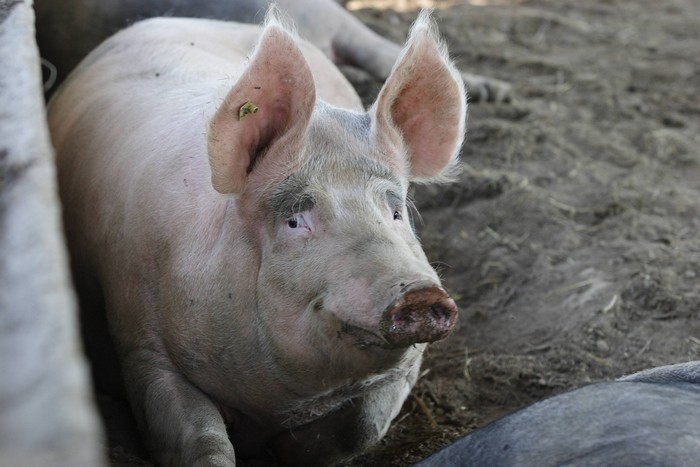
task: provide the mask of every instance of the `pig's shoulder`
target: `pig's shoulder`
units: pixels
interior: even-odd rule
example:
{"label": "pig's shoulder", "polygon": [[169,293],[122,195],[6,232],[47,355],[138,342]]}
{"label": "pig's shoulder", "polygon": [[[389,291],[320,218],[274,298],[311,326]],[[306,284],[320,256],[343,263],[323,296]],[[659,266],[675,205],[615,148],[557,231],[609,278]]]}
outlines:
{"label": "pig's shoulder", "polygon": [[[98,66],[103,68],[113,66],[120,69],[127,68],[137,72],[140,68],[151,68],[158,66],[169,68],[186,68],[190,65],[196,67],[206,64],[224,61],[242,63],[256,43],[261,31],[261,26],[205,19],[160,17],[140,21],[118,32],[104,41],[84,59],[76,70],[78,72]],[[123,67],[126,62],[129,66]]]}
{"label": "pig's shoulder", "polygon": [[261,26],[234,22],[209,19],[168,17],[159,17],[142,20],[137,22],[113,36],[117,40],[130,40],[136,36],[139,40],[156,42],[171,41],[178,43],[199,40],[223,40],[230,39],[236,42],[247,42],[249,46],[253,46],[260,34]]}
{"label": "pig's shoulder", "polygon": [[254,48],[262,30],[260,26],[233,22],[207,19],[189,18],[157,17],[140,21],[114,35],[96,50],[98,56],[101,48],[106,52],[120,46],[125,46],[135,53],[141,52],[146,56],[150,53],[166,54],[170,51],[181,54],[183,49],[198,52],[204,51],[214,56],[225,57],[241,60]]}

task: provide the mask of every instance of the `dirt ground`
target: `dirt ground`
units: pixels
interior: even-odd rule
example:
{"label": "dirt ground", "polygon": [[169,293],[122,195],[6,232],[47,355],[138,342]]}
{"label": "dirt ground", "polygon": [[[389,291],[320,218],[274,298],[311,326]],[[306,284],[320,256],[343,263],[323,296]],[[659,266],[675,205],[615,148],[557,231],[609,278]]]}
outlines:
{"label": "dirt ground", "polygon": [[[421,378],[387,436],[376,448],[347,466],[405,466],[414,463],[458,437],[526,404],[589,382],[613,378],[648,367],[700,359],[700,33],[700,5],[694,0],[586,0],[508,1],[453,2],[436,12],[440,27],[460,68],[511,82],[516,100],[509,104],[471,104],[468,135],[463,153],[464,171],[456,184],[415,188],[415,202],[423,218],[418,227],[425,248],[460,307],[461,325],[449,339],[430,347]],[[119,402],[104,398],[101,402],[110,428],[114,465],[142,465]],[[354,13],[378,32],[401,42],[417,12],[362,9]],[[354,70],[354,82],[369,103],[381,84]]]}

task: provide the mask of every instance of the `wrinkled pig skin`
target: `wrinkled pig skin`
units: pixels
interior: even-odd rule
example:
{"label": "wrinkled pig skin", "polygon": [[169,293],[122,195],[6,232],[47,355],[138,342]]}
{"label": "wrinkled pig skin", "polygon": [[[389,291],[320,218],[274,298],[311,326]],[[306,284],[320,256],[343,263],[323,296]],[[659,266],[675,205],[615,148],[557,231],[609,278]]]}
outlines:
{"label": "wrinkled pig skin", "polygon": [[470,465],[511,466],[576,465],[581,466],[696,466],[700,455],[700,424],[697,419],[700,405],[700,361],[696,361],[646,370],[611,382],[593,384],[540,402],[505,417],[455,442],[417,465],[421,467]]}
{"label": "wrinkled pig skin", "polygon": [[[163,465],[234,465],[236,456],[257,457],[271,451],[282,463],[325,466],[353,456],[377,442],[385,433],[416,380],[426,343],[444,338],[456,324],[457,310],[428,261],[412,228],[406,199],[409,182],[446,181],[455,169],[465,130],[466,102],[462,80],[437,39],[429,14],[421,15],[374,105],[365,112],[352,88],[323,53],[287,32],[273,13],[265,27],[201,19],[161,18],[142,21],[110,38],[86,58],[48,103],[49,122],[56,151],[65,226],[85,321],[105,314],[134,414],[154,460]],[[107,372],[109,365],[97,365],[96,372]]]}
{"label": "wrinkled pig skin", "polygon": [[[92,50],[106,38],[137,20],[159,16],[187,17],[216,19],[249,23],[260,23],[269,4],[273,3],[294,21],[302,37],[315,45],[337,64],[348,64],[364,70],[380,79],[386,79],[401,51],[401,47],[377,34],[332,0],[238,0],[34,0],[37,19],[37,40],[43,58],[56,66],[58,83]],[[504,102],[511,100],[511,88],[509,84],[495,79],[464,72],[461,75],[467,86],[472,101]]]}

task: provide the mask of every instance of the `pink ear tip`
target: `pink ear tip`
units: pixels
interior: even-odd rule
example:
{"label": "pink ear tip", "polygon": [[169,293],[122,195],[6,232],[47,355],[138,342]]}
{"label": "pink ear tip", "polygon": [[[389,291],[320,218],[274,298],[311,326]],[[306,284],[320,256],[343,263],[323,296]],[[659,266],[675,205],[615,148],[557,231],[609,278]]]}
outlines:
{"label": "pink ear tip", "polygon": [[283,14],[273,2],[269,7],[265,17],[264,26],[265,31],[264,34],[268,32],[268,30],[275,35],[288,37],[294,41],[298,40],[298,36],[296,30],[292,21],[284,16]]}

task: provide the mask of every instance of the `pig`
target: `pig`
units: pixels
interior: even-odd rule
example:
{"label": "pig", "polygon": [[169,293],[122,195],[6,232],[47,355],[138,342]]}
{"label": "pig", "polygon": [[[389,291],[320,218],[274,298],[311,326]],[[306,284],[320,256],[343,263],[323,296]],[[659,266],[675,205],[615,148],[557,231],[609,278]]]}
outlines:
{"label": "pig", "polygon": [[320,50],[294,36],[272,8],[264,27],[188,17],[146,19],[116,34],[88,55],[58,90],[48,105],[48,119],[55,148],[66,235],[85,319],[105,316],[134,415],[153,459],[163,465],[234,465],[236,456],[255,459],[270,451],[280,462],[297,465],[330,465],[358,454],[377,442],[387,431],[416,380],[426,344],[446,337],[456,325],[457,308],[425,256],[410,222],[408,184],[447,181],[455,172],[466,126],[466,95],[461,77],[449,59],[428,13],[421,14],[373,106],[365,112],[350,84]]}
{"label": "pig", "polygon": [[87,362],[83,353],[78,333],[76,302],[70,283],[67,254],[63,240],[54,166],[40,85],[39,54],[33,38],[34,19],[30,2],[0,0],[0,120],[0,465],[4,467],[49,466],[106,466],[102,445],[102,432],[92,396]]}
{"label": "pig", "polygon": [[419,467],[471,465],[508,466],[579,465],[584,466],[619,465],[647,465],[686,466],[697,465],[700,454],[700,426],[697,409],[700,405],[700,361],[696,361],[651,369],[622,378],[616,381],[593,384],[544,400],[503,418],[464,437],[418,464]]}
{"label": "pig", "polygon": [[[57,82],[61,82],[80,60],[106,38],[136,20],[159,16],[197,17],[227,20],[250,23],[258,23],[263,19],[265,11],[272,0],[99,0],[34,0],[37,16],[37,38],[43,58],[57,68]],[[274,0],[278,7],[295,22],[300,29],[302,36],[314,44],[337,64],[348,64],[366,71],[380,80],[386,79],[401,51],[401,47],[374,32],[332,0]],[[503,81],[463,72],[462,76],[467,86],[472,101],[507,102],[511,100],[511,86]]]}

